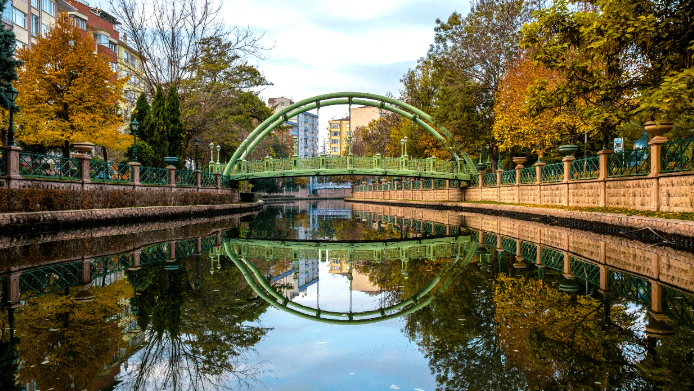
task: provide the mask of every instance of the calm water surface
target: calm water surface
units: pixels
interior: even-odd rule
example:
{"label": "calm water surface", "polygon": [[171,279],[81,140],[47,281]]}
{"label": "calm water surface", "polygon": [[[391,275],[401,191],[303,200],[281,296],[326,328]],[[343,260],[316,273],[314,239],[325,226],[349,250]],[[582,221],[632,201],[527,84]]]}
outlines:
{"label": "calm water surface", "polygon": [[207,390],[226,389],[313,390],[686,390],[694,389],[694,255],[673,247],[499,217],[453,212],[324,201],[269,205],[256,214],[240,218],[213,218],[0,239],[0,291],[5,305],[0,313],[0,390]]}

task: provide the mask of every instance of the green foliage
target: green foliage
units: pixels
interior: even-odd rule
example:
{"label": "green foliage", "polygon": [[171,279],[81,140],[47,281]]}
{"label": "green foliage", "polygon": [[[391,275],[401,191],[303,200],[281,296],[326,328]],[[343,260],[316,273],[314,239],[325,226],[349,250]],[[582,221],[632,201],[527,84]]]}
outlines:
{"label": "green foliage", "polygon": [[184,165],[183,156],[183,141],[184,137],[183,132],[183,127],[181,121],[180,103],[178,94],[175,87],[171,86],[168,91],[165,102],[165,121],[168,133],[168,143],[169,143],[167,156],[174,156],[179,158],[178,166],[179,170]]}
{"label": "green foliage", "polygon": [[[146,142],[142,140],[137,140],[137,158],[139,163],[143,166],[153,167],[155,157],[155,153],[152,147]],[[127,147],[125,154],[127,161],[132,161],[133,157],[132,152],[132,145]]]}
{"label": "green foliage", "polygon": [[[0,107],[7,109],[13,104],[6,98],[5,91],[11,87],[13,81],[17,80],[17,68],[22,65],[22,62],[14,58],[15,40],[15,35],[11,28],[6,28],[3,24],[0,28]],[[0,14],[7,7],[12,7],[12,3],[5,0],[0,0]]]}
{"label": "green foliage", "polygon": [[148,135],[146,139],[142,138],[153,148],[154,152],[153,167],[164,167],[165,165],[163,158],[168,156],[169,148],[168,131],[165,99],[161,85],[158,85],[154,96],[152,100],[151,109],[145,120],[145,127],[146,129],[144,133]]}
{"label": "green foliage", "polygon": [[145,93],[143,91],[137,99],[135,109],[131,116],[131,122],[136,120],[139,124],[139,128],[138,133],[139,137],[145,142],[151,135],[146,133],[147,129],[145,125],[146,119],[150,111],[150,107]]}

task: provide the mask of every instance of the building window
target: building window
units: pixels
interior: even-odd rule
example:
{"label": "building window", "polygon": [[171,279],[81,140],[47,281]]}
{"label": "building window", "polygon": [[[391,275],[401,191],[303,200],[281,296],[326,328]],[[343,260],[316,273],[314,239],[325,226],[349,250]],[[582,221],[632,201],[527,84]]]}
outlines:
{"label": "building window", "polygon": [[331,139],[331,144],[339,144],[340,142],[340,140],[338,139]]}
{"label": "building window", "polygon": [[340,152],[340,148],[338,147],[332,147],[331,150],[333,152]]}
{"label": "building window", "polygon": [[338,137],[340,136],[340,132],[338,131],[332,131],[331,133],[331,137]]}
{"label": "building window", "polygon": [[15,43],[15,48],[18,49],[22,49],[26,47],[26,44],[18,40],[16,40]]}
{"label": "building window", "polygon": [[41,25],[42,29],[42,35],[47,35],[50,31],[50,27],[44,24]]}
{"label": "building window", "polygon": [[344,126],[345,128],[349,128],[350,126],[350,124],[349,123],[345,123]]}
{"label": "building window", "polygon": [[26,29],[26,14],[19,10],[13,7],[13,23],[16,25]]}
{"label": "building window", "polygon": [[37,0],[31,0],[31,3],[32,7],[36,8],[37,10],[39,7],[39,1]]}
{"label": "building window", "polygon": [[56,16],[55,7],[55,3],[49,0],[42,0],[42,7],[43,11],[54,17]]}
{"label": "building window", "polygon": [[86,30],[87,26],[86,25],[86,21],[82,19],[77,17],[73,17],[73,25],[83,30]]}
{"label": "building window", "polygon": [[31,35],[35,37],[37,37],[39,33],[40,29],[40,24],[39,17],[33,14],[31,16]]}
{"label": "building window", "polygon": [[109,43],[108,37],[107,37],[103,34],[99,33],[95,33],[93,37],[97,45],[102,45],[107,46]]}
{"label": "building window", "polygon": [[111,41],[109,41],[108,45],[109,49],[115,52],[118,50],[118,47],[116,43]]}
{"label": "building window", "polygon": [[11,7],[6,6],[3,11],[2,16],[2,21],[7,22],[5,23],[12,24],[13,22],[13,8]]}
{"label": "building window", "polygon": [[334,129],[339,129],[339,124],[337,123],[332,123],[330,127]]}

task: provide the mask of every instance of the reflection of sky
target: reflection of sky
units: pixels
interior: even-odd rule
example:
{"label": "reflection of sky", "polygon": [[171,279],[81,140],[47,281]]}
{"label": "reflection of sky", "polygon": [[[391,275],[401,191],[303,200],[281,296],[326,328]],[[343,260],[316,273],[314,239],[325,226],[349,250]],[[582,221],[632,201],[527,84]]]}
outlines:
{"label": "reflection of sky", "polygon": [[[269,390],[387,390],[394,386],[404,390],[420,389],[424,390],[435,389],[436,382],[430,372],[427,361],[414,343],[409,342],[406,336],[400,331],[405,321],[400,318],[373,324],[353,326],[330,325],[296,317],[271,306],[260,319],[261,326],[273,328],[255,347],[259,355],[253,359],[268,361],[264,368],[270,372],[260,379]],[[316,292],[320,290],[320,309],[349,312],[349,282],[345,275],[328,274],[328,263],[321,263],[319,268],[320,276],[319,284],[311,285],[305,297],[294,300],[309,307],[316,308]],[[380,308],[379,296],[370,296],[365,293],[354,291],[352,295],[352,307],[355,312]]]}

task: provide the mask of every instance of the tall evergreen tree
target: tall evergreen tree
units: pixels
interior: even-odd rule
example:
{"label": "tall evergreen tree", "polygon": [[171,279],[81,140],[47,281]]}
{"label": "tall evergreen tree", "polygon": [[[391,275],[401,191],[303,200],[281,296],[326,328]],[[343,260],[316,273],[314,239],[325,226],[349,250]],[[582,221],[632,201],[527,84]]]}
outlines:
{"label": "tall evergreen tree", "polygon": [[[22,62],[14,58],[15,39],[15,35],[13,31],[4,27],[4,25],[0,25],[0,107],[8,110],[12,104],[5,96],[5,91],[12,86],[12,81],[17,80],[17,67],[21,66]],[[0,0],[0,15],[8,5],[5,0]],[[4,145],[6,131],[4,126],[2,126],[2,140]]]}
{"label": "tall evergreen tree", "polygon": [[178,168],[183,168],[183,152],[184,130],[181,121],[180,101],[175,86],[170,86],[166,97],[165,108],[165,120],[168,130],[168,156],[174,156],[179,158]]}
{"label": "tall evergreen tree", "polygon": [[150,106],[147,100],[146,96],[143,91],[138,98],[136,103],[135,110],[132,114],[130,120],[132,121],[136,120],[139,124],[139,138],[144,141],[147,141],[150,135],[146,133],[145,121],[150,111]]}
{"label": "tall evergreen tree", "polygon": [[165,98],[162,89],[161,85],[158,85],[154,96],[152,100],[151,109],[144,122],[146,126],[145,134],[149,135],[147,141],[154,150],[154,166],[164,167],[164,162],[163,158],[168,155],[169,146],[168,137],[168,128],[166,118]]}

